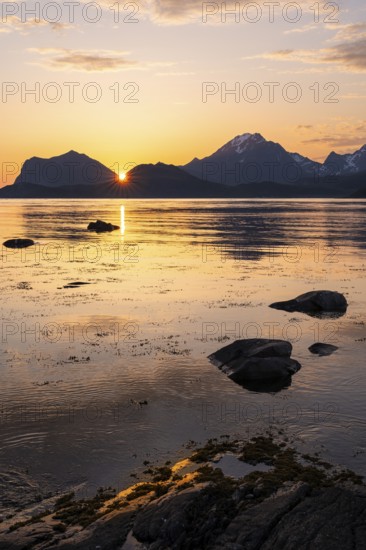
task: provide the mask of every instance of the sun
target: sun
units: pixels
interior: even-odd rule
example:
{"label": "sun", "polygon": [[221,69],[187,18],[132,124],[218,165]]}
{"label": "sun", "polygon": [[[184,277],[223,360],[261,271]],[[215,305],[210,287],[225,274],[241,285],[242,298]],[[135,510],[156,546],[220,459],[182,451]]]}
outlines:
{"label": "sun", "polygon": [[124,181],[126,180],[126,173],[124,172],[120,172],[119,175],[119,181],[123,182]]}

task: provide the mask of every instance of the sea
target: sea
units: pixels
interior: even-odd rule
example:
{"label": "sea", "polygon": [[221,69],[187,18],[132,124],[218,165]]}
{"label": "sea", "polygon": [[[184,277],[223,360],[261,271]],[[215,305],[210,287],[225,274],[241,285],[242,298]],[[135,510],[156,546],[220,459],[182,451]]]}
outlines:
{"label": "sea", "polygon": [[[112,200],[0,200],[0,242],[16,237],[33,239],[36,245],[20,251],[1,247],[0,456],[0,471],[14,473],[24,472],[41,487],[60,492],[77,486],[91,494],[99,486],[127,487],[133,475],[143,480],[146,463],[162,464],[188,455],[190,446],[226,435],[247,438],[278,429],[305,452],[319,452],[323,458],[364,475],[366,471],[366,362],[366,201],[358,200]],[[229,343],[243,338],[279,338],[292,342],[293,356],[303,366],[288,385],[272,391],[254,391],[235,383],[209,361],[208,356]],[[321,318],[271,309],[268,305],[313,290],[337,290],[346,296],[349,306],[344,316]],[[339,349],[327,358],[314,355],[307,349],[315,342],[331,343]],[[98,234],[87,230],[88,224],[99,219],[119,226],[119,230]]]}

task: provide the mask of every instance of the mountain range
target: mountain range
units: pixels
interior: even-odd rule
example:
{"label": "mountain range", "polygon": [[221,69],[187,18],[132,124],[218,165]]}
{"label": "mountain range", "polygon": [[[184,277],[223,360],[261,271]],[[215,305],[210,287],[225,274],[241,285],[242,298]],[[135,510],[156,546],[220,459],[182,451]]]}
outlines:
{"label": "mountain range", "polygon": [[366,145],[354,153],[342,155],[332,152],[328,156],[323,164],[312,160],[297,153],[288,152],[278,143],[264,139],[262,135],[257,133],[253,134],[245,133],[234,138],[211,155],[202,159],[195,158],[189,163],[181,167],[187,172],[206,181],[220,182],[229,185],[237,185],[241,183],[254,183],[264,181],[271,181],[279,183],[289,184],[309,182],[310,178],[315,184],[320,178],[356,174],[366,171]]}
{"label": "mountain range", "polygon": [[323,163],[319,163],[299,154],[286,151],[280,144],[266,140],[258,133],[252,134],[246,133],[234,138],[211,155],[202,159],[195,158],[185,166],[177,166],[160,163],[139,165],[129,171],[125,181],[120,181],[116,173],[96,160],[74,151],[48,159],[33,157],[24,163],[20,174],[13,184],[0,189],[0,198],[169,198],[309,197],[336,197],[361,196],[366,185],[366,145],[352,154],[340,155],[332,151]]}

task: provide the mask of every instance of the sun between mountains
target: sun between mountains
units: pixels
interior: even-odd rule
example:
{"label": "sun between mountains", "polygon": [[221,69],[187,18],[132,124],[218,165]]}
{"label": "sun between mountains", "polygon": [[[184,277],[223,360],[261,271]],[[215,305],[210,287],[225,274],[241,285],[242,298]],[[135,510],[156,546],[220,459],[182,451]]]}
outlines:
{"label": "sun between mountains", "polygon": [[259,134],[246,133],[236,137],[208,157],[201,159],[196,158],[183,167],[160,163],[139,165],[126,172],[116,173],[96,160],[73,151],[47,159],[33,157],[24,163],[20,174],[13,184],[0,189],[0,198],[212,198],[289,197],[366,197],[366,144],[354,153],[341,155],[331,152],[323,164],[314,161],[299,154],[286,151],[280,144],[266,140]]}

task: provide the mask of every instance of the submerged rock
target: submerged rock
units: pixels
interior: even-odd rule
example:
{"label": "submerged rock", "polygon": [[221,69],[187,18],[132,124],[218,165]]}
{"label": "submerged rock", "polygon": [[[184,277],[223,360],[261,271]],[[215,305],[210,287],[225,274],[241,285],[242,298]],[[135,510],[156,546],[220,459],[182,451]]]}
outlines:
{"label": "submerged rock", "polygon": [[20,249],[29,247],[34,245],[35,244],[33,240],[29,239],[15,238],[17,239],[11,239],[4,242],[3,245],[4,246],[8,248],[16,249]]}
{"label": "submerged rock", "polygon": [[244,388],[249,391],[259,393],[269,393],[273,394],[281,391],[290,387],[292,383],[292,375],[288,374],[288,375],[280,378],[276,378],[265,380],[241,380],[239,381],[232,379],[237,383]]}
{"label": "submerged rock", "polygon": [[75,282],[72,282],[67,284],[62,287],[66,289],[72,288],[76,289],[82,286],[92,284],[89,282],[84,282],[79,281]]}
{"label": "submerged rock", "polygon": [[337,348],[339,347],[330,344],[320,343],[316,343],[309,347],[309,351],[314,354],[316,354],[322,356],[326,356],[330,355],[339,349]]}
{"label": "submerged rock", "polygon": [[97,222],[93,222],[89,223],[88,228],[89,231],[94,231],[98,233],[105,232],[112,232],[112,231],[120,229],[120,227],[100,220],[95,221]]}
{"label": "submerged rock", "polygon": [[290,342],[280,340],[264,339],[246,339],[244,340],[238,340],[231,344],[222,348],[208,357],[213,364],[218,367],[231,379],[235,382],[242,385],[248,389],[255,391],[278,391],[291,384],[291,376],[297,372],[301,367],[300,363],[291,358],[292,346]]}
{"label": "submerged rock", "polygon": [[335,291],[319,290],[321,291],[311,291],[303,294],[291,300],[273,303],[269,307],[290,312],[294,312],[295,311],[307,313],[310,315],[315,315],[325,313],[333,313],[344,314],[346,311],[348,306],[346,298],[341,294]]}

